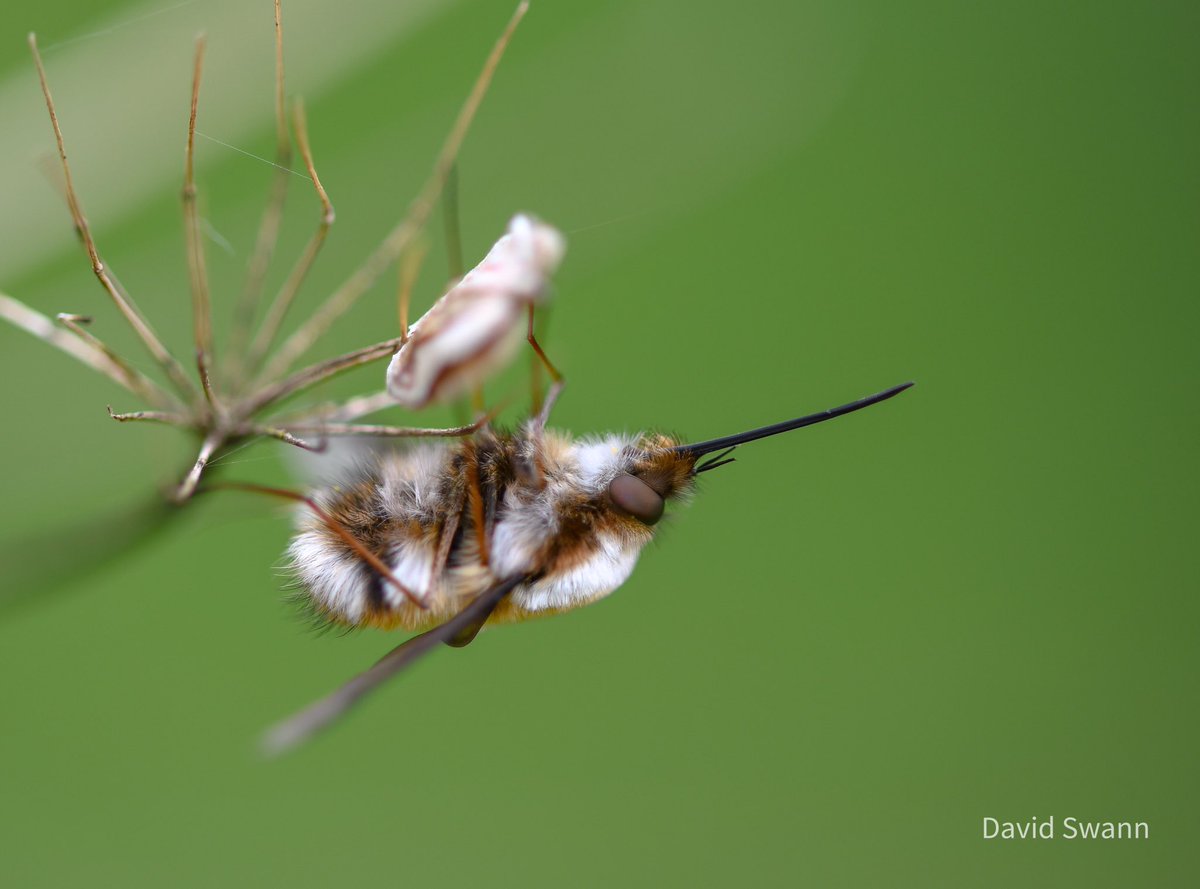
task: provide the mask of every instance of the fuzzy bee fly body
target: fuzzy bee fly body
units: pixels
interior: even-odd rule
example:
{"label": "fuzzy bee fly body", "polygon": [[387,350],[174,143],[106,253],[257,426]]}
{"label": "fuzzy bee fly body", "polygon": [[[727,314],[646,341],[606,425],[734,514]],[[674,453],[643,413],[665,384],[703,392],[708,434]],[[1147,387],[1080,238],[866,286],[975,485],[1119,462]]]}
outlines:
{"label": "fuzzy bee fly body", "polygon": [[[325,512],[386,564],[416,600],[396,590],[312,512],[301,513],[302,528],[289,549],[293,569],[318,615],[338,624],[421,630],[447,620],[500,579],[528,576],[492,613],[490,622],[508,622],[576,608],[610,593],[627,579],[643,546],[650,541],[666,501],[686,497],[692,490],[696,458],[665,437],[607,436],[575,440],[530,422],[513,434],[483,431],[470,440],[446,447],[427,444],[408,450],[377,454],[349,474],[345,483],[322,490],[314,496]],[[470,503],[475,478],[481,494],[482,528]]]}
{"label": "fuzzy bee fly body", "polygon": [[729,454],[740,445],[846,414],[890,398],[912,385],[907,383],[840,407],[710,441],[685,445],[664,435],[573,437],[545,427],[565,382],[533,336],[533,312],[566,248],[561,233],[520,215],[479,265],[451,288],[407,334],[387,373],[389,395],[418,406],[474,386],[481,407],[480,382],[510,357],[520,312],[528,311],[528,342],[554,382],[544,402],[535,382],[533,415],[511,434],[494,430],[484,417],[470,436],[451,444],[427,442],[405,450],[370,451],[337,481],[309,497],[287,555],[304,603],[320,621],[344,626],[419,631],[369,670],[273,729],[266,738],[269,751],[287,750],[335,720],[365,694],[439,643],[460,647],[470,643],[485,624],[514,622],[578,608],[608,595],[627,580],[669,502],[689,497],[698,474],[733,462]]}
{"label": "fuzzy bee fly body", "polygon": [[546,409],[513,434],[494,433],[485,427],[468,440],[449,448],[425,444],[408,451],[374,455],[340,483],[317,492],[288,553],[316,613],[337,624],[428,629],[400,644],[370,669],[272,729],[264,741],[267,751],[279,752],[295,746],[340,717],[363,696],[437,645],[465,646],[487,622],[509,622],[583,606],[611,592],[629,577],[641,548],[651,540],[666,503],[690,495],[696,475],[733,462],[728,454],[740,445],[832,419],[890,399],[913,384],[906,383],[839,407],[713,440],[683,445],[665,436],[572,438],[545,429]]}

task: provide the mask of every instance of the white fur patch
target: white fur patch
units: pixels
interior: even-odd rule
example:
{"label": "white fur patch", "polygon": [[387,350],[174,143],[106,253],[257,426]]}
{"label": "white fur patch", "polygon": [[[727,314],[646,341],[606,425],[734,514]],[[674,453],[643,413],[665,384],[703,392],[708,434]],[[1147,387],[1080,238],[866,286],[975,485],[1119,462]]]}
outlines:
{"label": "white fur patch", "polygon": [[[420,541],[406,540],[391,553],[389,566],[396,578],[408,590],[423,601],[427,599],[434,584],[434,579],[432,575],[435,552],[434,547]],[[391,582],[384,582],[383,587],[385,600],[393,608],[403,607],[408,601],[403,592],[398,589]]]}
{"label": "white fur patch", "polygon": [[572,450],[579,474],[579,486],[590,493],[597,493],[606,487],[616,475],[625,470],[632,461],[631,451],[636,445],[638,437],[612,434],[601,438],[586,438],[579,441]]}
{"label": "white fur patch", "polygon": [[598,548],[588,559],[573,569],[545,578],[517,590],[513,595],[514,604],[525,610],[533,612],[551,609],[565,609],[589,603],[613,591],[627,580],[635,567],[640,551],[640,545],[606,534],[598,542]]}
{"label": "white fur patch", "polygon": [[432,518],[440,506],[438,497],[450,452],[444,445],[425,444],[387,455],[378,461],[379,489],[381,503],[388,516],[397,520],[420,520]]}
{"label": "white fur patch", "polygon": [[357,624],[364,615],[367,599],[367,587],[363,577],[361,562],[356,558],[344,555],[335,550],[319,531],[306,531],[295,537],[287,551],[297,576],[321,609],[349,624]]}
{"label": "white fur patch", "polygon": [[548,539],[557,531],[557,523],[552,509],[542,508],[545,503],[512,503],[513,497],[507,497],[504,517],[494,528],[491,544],[491,570],[498,577],[508,577],[529,572],[535,568],[535,557],[543,548]]}

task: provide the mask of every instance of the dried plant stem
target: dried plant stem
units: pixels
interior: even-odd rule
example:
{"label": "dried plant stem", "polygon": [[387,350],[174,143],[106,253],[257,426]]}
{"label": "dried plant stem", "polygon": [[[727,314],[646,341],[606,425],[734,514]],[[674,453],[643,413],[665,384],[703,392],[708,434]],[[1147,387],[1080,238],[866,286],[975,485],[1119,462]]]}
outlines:
{"label": "dried plant stem", "polygon": [[403,427],[388,425],[350,423],[345,421],[397,405],[385,391],[374,395],[355,398],[341,404],[315,408],[290,417],[273,419],[274,424],[294,432],[317,433],[326,436],[365,436],[403,438],[418,437],[459,437],[473,434],[488,425],[504,408],[504,403],[497,404],[492,410],[481,414],[474,422],[450,427]]}
{"label": "dried plant stem", "polygon": [[309,432],[332,436],[364,436],[401,438],[420,437],[460,437],[474,434],[486,423],[482,419],[468,425],[440,428],[399,427],[383,425],[336,423],[300,423],[288,424],[288,430],[295,432]]}
{"label": "dried plant stem", "polygon": [[[274,0],[275,51],[275,89],[274,102],[276,133],[276,167],[269,199],[262,216],[243,291],[235,312],[229,352],[232,362],[240,362],[246,350],[268,269],[278,240],[291,172],[291,143],[286,120],[284,65],[281,8],[280,0]],[[231,368],[233,378],[239,378],[246,369],[235,365]]]}
{"label": "dried plant stem", "polygon": [[448,275],[451,283],[461,279],[465,271],[464,264],[459,211],[459,183],[458,166],[456,162],[450,166],[444,187],[442,204],[443,212],[443,225],[446,251]]}
{"label": "dried plant stem", "polygon": [[166,374],[171,383],[185,400],[194,400],[197,394],[195,386],[178,363],[108,271],[100,256],[75,191],[65,148],[65,144],[41,57],[37,47],[36,36],[31,33],[28,40],[35,63],[41,87],[54,132],[63,173],[67,202],[77,232],[83,243],[95,275],[118,309]]}
{"label": "dried plant stem", "polygon": [[204,439],[195,461],[192,467],[176,489],[174,496],[175,501],[181,503],[187,500],[194,494],[201,475],[217,449],[225,442],[227,435],[224,430],[213,430]]}
{"label": "dried plant stem", "polygon": [[528,2],[522,1],[496,43],[460,112],[436,160],[432,173],[411,205],[405,217],[385,238],[359,269],[346,280],[307,321],[289,337],[268,364],[263,376],[268,379],[282,374],[374,283],[387,267],[401,256],[426,224],[453,166],[462,143],[514,31],[527,10]]}
{"label": "dried plant stem", "polygon": [[317,174],[308,138],[305,110],[301,100],[296,98],[293,108],[293,125],[299,150],[314,186],[321,208],[321,214],[318,226],[282,287],[272,302],[261,326],[250,347],[245,370],[250,374],[257,372],[264,357],[272,345],[285,317],[324,243],[335,218],[334,208]]}
{"label": "dried plant stem", "polygon": [[123,383],[129,390],[149,403],[161,408],[178,409],[182,407],[176,399],[139,371],[133,367],[105,343],[85,329],[84,325],[91,323],[91,317],[65,313],[61,313],[56,316],[56,320],[71,331],[79,339],[101,351],[119,371],[123,379]]}
{"label": "dried plant stem", "polygon": [[410,330],[409,325],[409,318],[412,292],[419,274],[421,266],[428,249],[427,239],[421,238],[416,240],[411,248],[403,254],[399,264],[397,298],[400,338],[402,343],[407,342]]}
{"label": "dried plant stem", "polygon": [[400,339],[391,339],[312,365],[260,390],[241,407],[241,414],[252,415],[296,393],[319,383],[353,367],[360,366],[393,354],[400,345]]}
{"label": "dried plant stem", "polygon": [[384,390],[365,396],[357,396],[340,403],[331,403],[314,407],[287,419],[280,419],[276,421],[283,425],[291,426],[293,420],[302,423],[318,417],[321,421],[346,422],[396,406],[395,400]]}
{"label": "dried plant stem", "polygon": [[323,452],[327,446],[325,442],[312,443],[297,437],[287,430],[265,425],[252,425],[245,427],[244,431],[248,435],[271,437],[304,450],[315,452]]}
{"label": "dried plant stem", "polygon": [[[114,360],[108,349],[104,347],[93,337],[82,339],[75,333],[57,327],[52,320],[12,297],[0,293],[0,317],[99,372],[135,395],[146,397],[151,392],[156,393],[147,400],[165,407],[173,404],[169,396],[148,379],[143,377],[122,361]],[[148,385],[144,392],[141,380]],[[130,378],[132,372],[138,379]]]}
{"label": "dried plant stem", "polygon": [[202,75],[205,46],[205,38],[201,34],[196,40],[190,108],[185,153],[184,181],[182,195],[187,258],[192,298],[194,339],[197,365],[206,398],[211,406],[214,402],[207,371],[212,348],[211,305],[203,240],[198,215],[194,174],[194,148],[199,92]]}
{"label": "dried plant stem", "polygon": [[120,422],[128,422],[145,421],[162,423],[175,426],[188,427],[193,425],[191,420],[188,416],[176,413],[156,411],[141,411],[121,413],[115,413],[109,405],[108,412],[111,419]]}

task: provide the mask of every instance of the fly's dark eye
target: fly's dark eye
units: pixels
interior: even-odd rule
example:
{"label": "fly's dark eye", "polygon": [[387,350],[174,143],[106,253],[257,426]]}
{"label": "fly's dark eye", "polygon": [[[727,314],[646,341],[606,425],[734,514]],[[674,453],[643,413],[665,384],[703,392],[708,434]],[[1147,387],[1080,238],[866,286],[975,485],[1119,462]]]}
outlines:
{"label": "fly's dark eye", "polygon": [[642,480],[630,474],[624,473],[615,477],[609,486],[609,494],[615,506],[620,510],[647,525],[654,525],[663,515],[665,504],[664,498]]}

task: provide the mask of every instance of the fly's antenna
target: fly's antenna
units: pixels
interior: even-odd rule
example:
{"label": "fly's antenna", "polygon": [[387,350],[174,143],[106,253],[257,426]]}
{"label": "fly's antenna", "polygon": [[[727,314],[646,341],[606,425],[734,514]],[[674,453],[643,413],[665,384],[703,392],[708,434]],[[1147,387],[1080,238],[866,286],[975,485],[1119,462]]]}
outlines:
{"label": "fly's antenna", "polygon": [[696,465],[692,473],[699,474],[736,461],[736,458],[726,456],[734,451],[736,447],[736,445],[724,450],[712,457]]}

